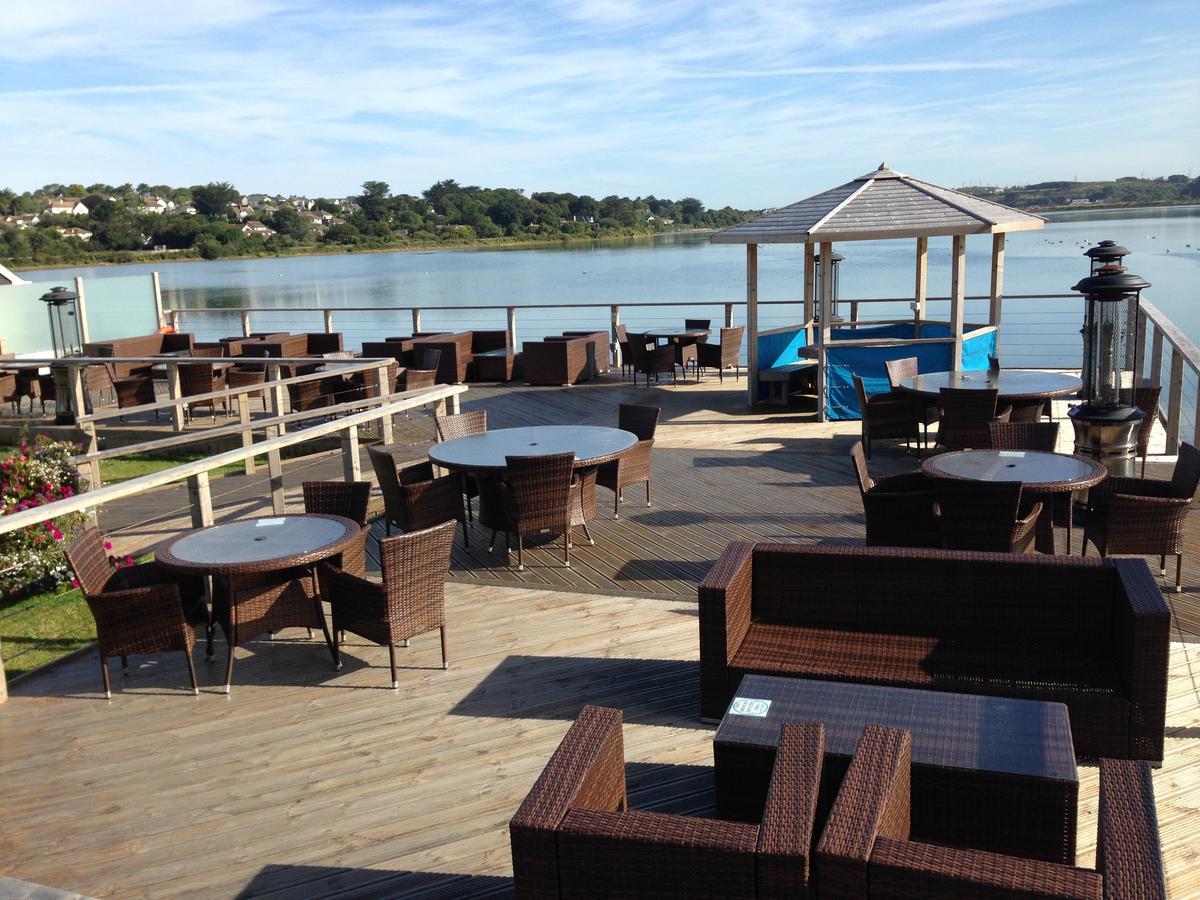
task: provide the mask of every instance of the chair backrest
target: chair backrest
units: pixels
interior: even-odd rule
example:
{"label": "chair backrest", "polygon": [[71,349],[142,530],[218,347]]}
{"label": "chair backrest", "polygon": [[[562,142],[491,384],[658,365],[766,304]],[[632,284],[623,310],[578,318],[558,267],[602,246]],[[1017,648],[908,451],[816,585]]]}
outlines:
{"label": "chair backrest", "polygon": [[706,330],[710,329],[711,323],[711,319],[685,319],[685,329],[690,330]]}
{"label": "chair backrest", "polygon": [[220,345],[216,346],[202,347],[195,346],[190,350],[190,355],[195,358],[221,358],[228,355],[228,349],[227,345]]}
{"label": "chair backrest", "polygon": [[942,388],[939,392],[939,405],[941,410],[938,437],[940,442],[949,449],[984,448],[990,440],[988,425],[996,416],[998,393],[996,389],[966,389]]}
{"label": "chair backrest", "polygon": [[739,325],[740,326],[725,327],[720,330],[720,343],[723,352],[727,352],[732,351],[733,355],[739,353],[745,330],[745,326]]}
{"label": "chair backrest", "polygon": [[439,441],[445,441],[476,434],[487,432],[487,411],[482,409],[451,415],[435,415],[435,427]]}
{"label": "chair backrest", "polygon": [[305,512],[321,514],[335,515],[350,519],[362,526],[366,526],[371,484],[369,482],[321,481],[305,481],[302,485]]}
{"label": "chair backrest", "polygon": [[1158,413],[1158,406],[1162,387],[1154,385],[1145,385],[1134,388],[1134,405],[1144,413],[1145,417],[1140,424],[1137,438],[1138,454],[1144,457],[1148,452],[1148,447],[1154,423]]}
{"label": "chair backrest", "polygon": [[990,447],[995,450],[1032,451],[1054,452],[1058,446],[1059,422],[989,422]]}
{"label": "chair backrest", "polygon": [[636,435],[639,441],[650,440],[654,438],[660,415],[660,407],[629,404],[619,404],[618,425],[619,429],[631,432]]}
{"label": "chair backrest", "polygon": [[1178,456],[1171,480],[1172,496],[1193,498],[1200,483],[1200,451],[1194,446],[1185,442],[1180,445]]}
{"label": "chair backrest", "polygon": [[934,483],[940,513],[944,547],[950,549],[1003,552],[1011,552],[1013,533],[1021,502],[1022,486],[1019,482],[985,482],[965,479],[935,478]]}
{"label": "chair backrest", "polygon": [[78,534],[65,548],[66,556],[84,595],[89,598],[101,595],[112,573],[112,567],[103,546],[103,539],[99,530],[93,526]]}
{"label": "chair backrest", "polygon": [[411,368],[423,371],[434,371],[438,369],[441,357],[441,350],[425,347],[413,348],[413,364]]}
{"label": "chair backrest", "polygon": [[908,357],[884,361],[890,386],[894,390],[899,388],[902,379],[919,375],[917,357]]}
{"label": "chair backrest", "polygon": [[391,454],[379,446],[369,444],[367,451],[381,492],[389,515],[395,516],[397,511],[402,509],[404,504],[395,462]]}
{"label": "chair backrest", "polygon": [[389,598],[389,603],[395,603],[410,615],[419,616],[422,611],[443,602],[445,581],[449,568],[456,527],[455,521],[451,520],[425,529],[408,532],[402,535],[381,539],[379,543],[382,579]]}
{"label": "chair backrest", "polygon": [[858,441],[851,447],[850,456],[857,476],[861,494],[865,496],[871,489],[875,483],[869,472],[862,442]]}
{"label": "chair backrest", "polygon": [[623,324],[617,324],[614,329],[617,341],[621,344],[626,344],[629,340],[627,329],[627,326]]}
{"label": "chair backrest", "polygon": [[517,531],[522,534],[538,533],[543,530],[561,532],[569,521],[574,457],[574,452],[535,456],[506,456],[506,482],[511,496]]}
{"label": "chair backrest", "polygon": [[857,398],[862,416],[866,418],[869,398],[862,378],[856,374],[852,374],[853,381]]}
{"label": "chair backrest", "polygon": [[318,332],[305,334],[308,353],[319,355],[327,353],[340,352],[344,350],[343,335],[339,332]]}
{"label": "chair backrest", "polygon": [[180,392],[185,396],[213,392],[217,374],[211,365],[199,364],[179,365]]}

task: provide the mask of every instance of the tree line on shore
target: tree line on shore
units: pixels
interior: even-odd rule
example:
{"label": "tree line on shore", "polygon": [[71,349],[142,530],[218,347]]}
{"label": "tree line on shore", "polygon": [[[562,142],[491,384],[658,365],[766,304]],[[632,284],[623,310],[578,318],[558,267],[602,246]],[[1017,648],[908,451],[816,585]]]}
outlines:
{"label": "tree line on shore", "polygon": [[[728,226],[752,218],[758,211],[706,208],[700,200],[609,196],[599,199],[586,195],[481,187],[444,179],[418,195],[393,194],[385,181],[365,181],[360,194],[343,198],[275,197],[257,194],[244,196],[230,183],[218,182],[184,188],[161,185],[50,185],[22,194],[0,189],[0,259],[13,266],[133,261],[164,252],[175,256],[213,258],[342,249],[346,250],[486,242],[556,241]],[[62,197],[80,201],[76,214],[49,214],[50,203]]]}
{"label": "tree line on shore", "polygon": [[1017,186],[977,186],[961,188],[965,192],[1017,208],[1046,210],[1066,206],[1149,206],[1200,203],[1200,177],[1193,179],[1183,173],[1151,178],[1127,176],[1108,181],[1053,181]]}

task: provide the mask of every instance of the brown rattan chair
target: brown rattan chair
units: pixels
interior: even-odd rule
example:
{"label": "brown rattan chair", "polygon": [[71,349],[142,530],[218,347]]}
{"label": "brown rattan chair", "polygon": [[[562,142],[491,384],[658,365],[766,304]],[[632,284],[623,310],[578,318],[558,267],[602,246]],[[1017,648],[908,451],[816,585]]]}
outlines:
{"label": "brown rattan chair", "polygon": [[935,493],[932,481],[920,471],[909,472],[877,478],[870,475],[861,442],[855,442],[850,454],[856,473],[864,510],[867,546],[942,547],[942,537],[939,523],[934,511]]}
{"label": "brown rattan chair", "polygon": [[522,900],[549,898],[707,898],[804,897],[810,895],[810,860],[816,822],[825,735],[822,724],[784,723],[760,822],[739,822],[630,809],[627,795],[621,711],[585,705],[509,824],[515,893]]}
{"label": "brown rattan chair", "polygon": [[439,525],[380,540],[380,551],[382,583],[377,583],[324,563],[318,571],[322,594],[331,603],[334,633],[343,636],[347,631],[389,648],[392,688],[399,688],[396,669],[395,644],[402,641],[406,647],[412,637],[436,629],[440,630],[442,669],[447,669],[444,602],[444,587],[454,539],[454,522],[447,521]]}
{"label": "brown rattan chair", "polygon": [[153,563],[145,563],[113,570],[104,549],[102,536],[97,528],[88,528],[72,540],[64,550],[96,624],[99,653],[105,696],[112,697],[107,661],[111,656],[120,656],[123,674],[128,674],[128,655],[177,651],[184,652],[194,695],[198,690],[192,653],[195,642],[194,626],[208,625],[208,614],[203,599],[203,586],[199,579],[175,576]]}
{"label": "brown rattan chair", "polygon": [[[196,363],[178,365],[181,396],[185,397],[211,393],[224,390],[226,386],[226,372],[224,367]],[[189,415],[194,407],[209,406],[214,422],[216,418],[216,400],[210,398],[186,403],[186,408]],[[217,352],[201,350],[195,353],[196,356],[211,356],[217,359]],[[220,402],[224,412],[228,415],[228,401],[222,398]]]}
{"label": "brown rattan chair", "polygon": [[614,493],[614,518],[619,518],[619,505],[622,501],[622,488],[645,482],[646,506],[650,506],[652,448],[660,411],[658,407],[622,404],[619,407],[618,428],[635,434],[639,442],[628,452],[616,460],[600,466],[597,471],[596,482]]}
{"label": "brown rattan chair", "polygon": [[[631,342],[626,325],[618,324],[614,329],[621,356],[622,379],[624,379],[627,371],[636,378],[633,359],[633,353],[630,347]],[[646,347],[644,339],[641,346]]]}
{"label": "brown rattan chair", "polygon": [[1141,476],[1145,478],[1145,471],[1150,439],[1153,431],[1153,426],[1158,414],[1158,409],[1161,387],[1152,385],[1145,385],[1134,389],[1134,404],[1145,413],[1145,417],[1140,424],[1137,436],[1137,454],[1142,459]]}
{"label": "brown rattan chair", "polygon": [[437,375],[441,357],[441,350],[425,347],[419,347],[412,350],[413,362],[412,366],[400,369],[396,382],[395,388],[396,392],[434,387],[437,383]]}
{"label": "brown rattan chair", "polygon": [[994,389],[964,389],[942,388],[939,392],[939,423],[936,443],[948,450],[975,449],[986,449],[990,444],[989,424],[994,421],[1007,422],[1011,414],[1011,407],[1006,407],[997,414],[998,391]]}
{"label": "brown rattan chair", "polygon": [[[487,432],[487,410],[474,410],[464,413],[434,416],[436,432],[439,441],[445,441]],[[472,520],[473,515],[471,501],[479,495],[479,487],[476,478],[469,474],[463,474],[463,490],[466,506],[468,521]]]}
{"label": "brown rattan chair", "polygon": [[1200,450],[1184,442],[1181,447],[1171,480],[1111,476],[1089,490],[1082,555],[1086,555],[1088,540],[1095,545],[1101,556],[1112,554],[1159,555],[1160,573],[1166,575],[1166,555],[1176,555],[1175,590],[1182,591],[1182,565],[1184,546],[1184,528],[1200,479]]}
{"label": "brown rattan chair", "polygon": [[385,528],[390,537],[393,524],[405,532],[420,530],[448,521],[459,521],[462,525],[465,546],[469,546],[469,534],[464,507],[461,480],[457,474],[436,477],[431,462],[418,461],[397,465],[391,454],[378,446],[368,446],[368,452],[385,505]]}
{"label": "brown rattan chair", "polygon": [[1055,452],[1057,447],[1059,428],[1059,422],[991,422],[988,427],[989,431],[989,447],[994,450],[1017,451],[1032,451]]}
{"label": "brown rattan chair", "polygon": [[1028,553],[1033,551],[1037,520],[1042,510],[1042,502],[1022,505],[1022,485],[1017,482],[989,482],[951,478],[933,478],[944,549],[985,551],[1009,553]]}
{"label": "brown rattan chair", "polygon": [[[115,368],[112,364],[105,364],[104,368],[113,389],[119,409],[155,403],[157,399],[154,387],[153,375],[148,374],[135,374],[125,377],[118,377]],[[159,412],[155,410],[155,419],[159,419]],[[123,422],[125,417],[120,417]]]}
{"label": "brown rattan chair", "polygon": [[697,346],[699,369],[717,368],[719,378],[723,383],[723,371],[732,367],[735,371],[735,379],[740,377],[740,350],[745,328],[741,326],[720,329],[719,343],[710,343],[703,339]]}
{"label": "brown rattan chair", "polygon": [[329,561],[333,565],[353,575],[365,576],[366,557],[365,546],[369,531],[367,519],[371,486],[369,482],[361,481],[350,482],[340,481],[304,481],[302,487],[305,513],[337,515],[354,521],[361,526],[360,540],[343,552]]}
{"label": "brown rattan chair", "polygon": [[[261,368],[246,368],[240,365],[234,365],[225,371],[226,388],[236,388],[264,384],[266,380],[266,371]],[[266,397],[264,389],[259,391],[247,392],[246,397],[251,398],[258,398],[266,410]]]}
{"label": "brown rattan chair", "polygon": [[868,460],[871,456],[871,445],[874,440],[887,438],[921,441],[921,432],[918,424],[917,403],[913,397],[888,393],[884,394],[868,395],[862,378],[854,373],[853,380],[861,413],[862,440]]}
{"label": "brown rattan chair", "polygon": [[570,567],[571,534],[573,525],[582,523],[586,533],[586,524],[574,520],[582,517],[572,514],[579,505],[574,494],[582,489],[574,477],[574,453],[506,457],[506,471],[500,487],[507,522],[506,537],[515,534],[517,538],[518,570],[524,570],[524,537],[546,534],[563,536],[564,566]]}
{"label": "brown rattan chair", "polygon": [[917,356],[885,361],[885,368],[892,394],[897,397],[910,397],[913,403],[914,413],[923,430],[924,436],[924,445],[928,447],[928,426],[938,421],[938,408],[936,402],[916,395],[909,394],[901,389],[900,384],[903,379],[917,376],[919,372],[919,362]]}
{"label": "brown rattan chair", "polygon": [[[875,725],[866,727],[830,810],[814,854],[814,868],[822,897],[944,898],[1054,898],[1124,900],[1161,900],[1167,896],[1151,774],[1148,763],[1131,760],[1101,759],[1095,870],[1037,859],[1024,858],[973,848],[945,846],[956,842],[956,834],[913,835],[912,808],[922,802],[912,778],[912,741],[909,731]],[[1026,829],[1029,822],[1012,822],[1012,829]]]}
{"label": "brown rattan chair", "polygon": [[646,387],[650,382],[650,376],[654,376],[657,385],[661,376],[667,374],[671,375],[673,383],[677,383],[675,352],[671,345],[646,347],[647,339],[643,336],[636,336],[629,343],[629,355],[632,368],[634,384],[636,387],[638,374],[646,375]]}

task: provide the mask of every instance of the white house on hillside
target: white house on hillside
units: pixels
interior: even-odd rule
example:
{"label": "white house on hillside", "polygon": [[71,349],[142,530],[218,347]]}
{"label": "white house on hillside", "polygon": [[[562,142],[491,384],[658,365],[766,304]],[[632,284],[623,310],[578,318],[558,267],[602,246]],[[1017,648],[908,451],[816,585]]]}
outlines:
{"label": "white house on hillside", "polygon": [[81,199],[76,197],[57,197],[49,200],[49,206],[44,212],[51,215],[88,215],[88,209]]}

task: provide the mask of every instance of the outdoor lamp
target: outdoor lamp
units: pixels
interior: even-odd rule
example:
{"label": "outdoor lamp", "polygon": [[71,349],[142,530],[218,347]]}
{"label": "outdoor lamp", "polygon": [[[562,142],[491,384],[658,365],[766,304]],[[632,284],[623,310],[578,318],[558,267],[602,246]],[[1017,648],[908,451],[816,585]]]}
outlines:
{"label": "outdoor lamp", "polygon": [[1114,475],[1131,475],[1136,452],[1137,432],[1144,414],[1134,403],[1134,383],[1139,370],[1137,327],[1140,292],[1150,286],[1142,277],[1125,272],[1124,267],[1109,263],[1098,268],[1071,288],[1084,294],[1085,304],[1082,404],[1072,408],[1069,414],[1074,427],[1076,452],[1102,461]]}
{"label": "outdoor lamp", "polygon": [[[47,305],[53,355],[57,358],[80,354],[82,350],[77,322],[76,309],[78,294],[58,285],[38,298]],[[64,365],[51,365],[51,372],[55,387],[56,424],[74,424],[76,412],[71,408],[71,388],[68,368]]]}
{"label": "outdoor lamp", "polygon": [[[846,258],[841,254],[833,250],[831,258],[832,298],[829,317],[831,325],[844,321],[838,312],[839,298],[839,264]],[[822,271],[820,254],[815,257],[814,278],[814,284],[815,296],[819,299],[822,295]]]}
{"label": "outdoor lamp", "polygon": [[1123,258],[1131,253],[1131,251],[1112,240],[1103,240],[1083,253],[1091,260],[1091,267],[1090,274],[1096,274],[1099,269],[1107,265],[1123,266]]}

